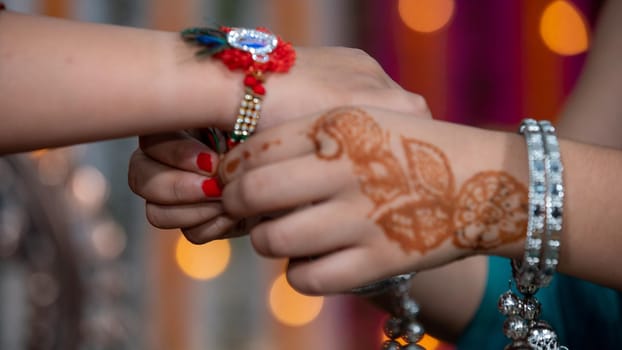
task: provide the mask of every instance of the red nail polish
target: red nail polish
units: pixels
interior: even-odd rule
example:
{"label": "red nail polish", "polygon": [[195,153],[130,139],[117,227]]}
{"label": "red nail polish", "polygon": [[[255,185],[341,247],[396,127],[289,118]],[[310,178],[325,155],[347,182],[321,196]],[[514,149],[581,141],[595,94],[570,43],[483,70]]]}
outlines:
{"label": "red nail polish", "polygon": [[196,161],[198,168],[204,171],[211,173],[213,169],[212,158],[212,156],[208,153],[200,153],[197,158],[197,161]]}
{"label": "red nail polish", "polygon": [[202,184],[202,189],[204,193],[207,197],[219,197],[222,195],[222,191],[218,182],[215,178],[205,180]]}

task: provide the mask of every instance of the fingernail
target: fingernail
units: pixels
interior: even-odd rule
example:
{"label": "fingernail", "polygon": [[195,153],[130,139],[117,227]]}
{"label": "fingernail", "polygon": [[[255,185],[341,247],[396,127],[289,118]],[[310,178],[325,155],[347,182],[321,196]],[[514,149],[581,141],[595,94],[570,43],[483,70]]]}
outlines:
{"label": "fingernail", "polygon": [[218,182],[216,178],[206,179],[202,184],[202,189],[204,193],[207,197],[219,197],[222,195],[222,191]]}
{"label": "fingernail", "polygon": [[198,155],[196,163],[197,163],[198,168],[209,173],[211,173],[213,170],[212,156],[208,153],[203,153],[203,152]]}

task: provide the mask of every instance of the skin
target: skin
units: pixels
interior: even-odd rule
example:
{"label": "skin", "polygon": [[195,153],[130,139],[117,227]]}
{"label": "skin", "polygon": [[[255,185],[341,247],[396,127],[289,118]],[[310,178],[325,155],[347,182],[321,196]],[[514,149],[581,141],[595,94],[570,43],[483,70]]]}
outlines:
{"label": "skin", "polygon": [[[292,258],[288,273],[291,284],[307,293],[330,293],[406,271],[420,270],[413,284],[412,295],[424,306],[420,316],[431,333],[449,340],[456,339],[468,324],[477,309],[485,287],[488,255],[521,257],[525,242],[509,240],[488,248],[482,235],[460,235],[457,229],[477,220],[463,218],[454,222],[454,237],[467,237],[466,244],[447,239],[435,248],[405,250],[399,241],[386,234],[389,230],[370,218],[376,202],[361,185],[368,180],[349,155],[330,160],[318,156],[318,143],[309,138],[322,115],[315,115],[304,121],[290,123],[258,135],[228,155],[221,170],[227,186],[222,197],[229,215],[244,217],[294,208],[292,213],[261,224],[250,231],[252,241],[259,252],[267,256]],[[585,71],[564,110],[558,130],[566,174],[566,195],[565,220],[559,270],[564,273],[622,290],[622,275],[611,267],[621,264],[618,252],[622,239],[617,230],[621,222],[617,200],[621,194],[616,177],[621,165],[622,100],[618,93],[622,87],[622,47],[618,34],[622,29],[622,2],[611,1],[604,9]],[[398,140],[403,136],[429,146],[436,159],[448,164],[437,169],[449,168],[454,181],[443,181],[446,196],[463,199],[469,188],[482,186],[477,174],[502,174],[519,192],[525,187],[527,176],[524,140],[516,135],[457,126],[411,118],[418,113],[403,115],[386,110],[363,109],[388,136],[390,158],[396,158],[402,173],[408,173],[409,163]],[[167,222],[173,226],[198,228],[189,235],[197,244],[220,238],[223,232],[208,223],[191,220],[189,209]],[[135,190],[148,200],[157,197],[160,190],[171,186],[189,175],[169,167],[167,171],[173,181],[153,183],[147,189],[137,180]],[[167,151],[144,148],[136,154],[150,154],[150,162],[133,161],[134,169],[153,174],[153,159],[161,159]],[[335,154],[334,142],[320,143],[320,154]],[[172,204],[152,213],[152,219],[157,222],[166,211],[176,207]],[[261,144],[276,141],[282,142],[280,146],[262,152]],[[396,179],[400,192],[416,191]],[[494,196],[488,196],[490,204],[496,203]],[[312,261],[298,257],[315,256]],[[284,182],[283,173],[289,174]]]}
{"label": "skin", "polygon": [[[440,266],[460,258],[483,253],[515,258],[520,257],[524,248],[524,210],[513,210],[524,206],[527,171],[526,152],[523,138],[517,134],[490,131],[412,117],[389,111],[374,109],[347,108],[307,118],[265,131],[232,150],[223,161],[225,165],[232,161],[239,162],[233,172],[224,171],[221,175],[226,184],[222,199],[226,213],[236,218],[261,216],[296,208],[293,212],[259,224],[249,232],[256,251],[266,256],[293,258],[288,277],[293,286],[306,293],[319,294],[340,292],[390,275]],[[618,263],[615,244],[620,238],[616,228],[622,220],[613,210],[590,210],[600,203],[615,203],[622,190],[608,185],[615,182],[615,175],[622,166],[620,151],[562,140],[561,145],[567,175],[565,180],[568,198],[582,198],[582,201],[567,201],[565,215],[574,219],[566,221],[559,271],[599,283],[622,289],[622,276],[605,268]],[[379,174],[391,174],[373,163],[378,142],[384,143],[386,158],[405,174],[410,164],[423,162],[424,168],[450,168],[457,188],[478,194],[485,209],[474,224],[496,226],[505,219],[504,230],[483,230],[464,236],[447,213],[465,209],[460,200],[447,204],[456,193],[447,182],[445,192],[412,185],[387,197],[387,191],[376,191],[376,185],[400,189],[404,180],[394,176],[387,177],[387,186],[368,170],[371,164]],[[356,130],[373,130],[375,126],[383,141],[374,140],[363,132],[358,138],[362,155],[351,156],[335,140],[341,135],[358,136],[350,129],[354,123]],[[446,159],[447,165],[425,165],[431,157],[413,158],[403,146],[415,142],[439,153],[436,159]],[[387,219],[383,207],[401,212],[400,205],[413,206],[420,211],[412,224],[398,218]],[[506,197],[510,209],[493,215],[489,209],[504,203]],[[482,181],[492,183],[493,191],[475,191]],[[281,145],[264,150],[262,144],[280,139]],[[602,230],[592,232],[579,229],[587,225],[598,225]],[[422,236],[425,243],[409,239],[422,234],[427,228],[433,232]],[[140,186],[133,190],[146,197],[153,196]],[[415,183],[420,180],[408,170],[408,183]],[[596,178],[592,177],[592,169],[608,169]],[[467,245],[454,237],[467,237]],[[298,259],[316,255],[315,260]],[[334,123],[343,119],[351,120],[347,123]],[[288,181],[282,181],[282,174],[287,174]],[[318,128],[328,132],[317,134]]]}
{"label": "skin", "polygon": [[[220,62],[209,58],[201,59],[194,57],[199,48],[182,41],[177,33],[81,22],[2,11],[0,17],[0,112],[3,126],[0,130],[0,154],[4,154],[126,136],[151,134],[212,126],[226,130],[232,128],[243,90],[243,72],[229,70]],[[297,48],[297,62],[288,74],[268,74],[260,130],[321,109],[362,102],[381,107],[386,106],[406,112],[423,102],[422,98],[404,91],[388,77],[374,60],[360,50],[341,48]]]}

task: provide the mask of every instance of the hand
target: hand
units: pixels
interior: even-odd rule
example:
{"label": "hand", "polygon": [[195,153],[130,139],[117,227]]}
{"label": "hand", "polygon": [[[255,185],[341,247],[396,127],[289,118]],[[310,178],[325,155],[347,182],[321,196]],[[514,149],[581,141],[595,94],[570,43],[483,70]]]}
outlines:
{"label": "hand", "polygon": [[[139,147],[132,155],[129,167],[128,182],[131,189],[146,200],[146,215],[149,222],[156,227],[164,229],[180,228],[187,239],[196,244],[203,244],[215,239],[230,238],[245,234],[259,218],[240,220],[233,219],[224,211],[220,201],[221,191],[221,183],[216,174],[220,160],[220,156],[197,139],[193,132],[180,132],[141,136]],[[409,113],[417,117],[427,118],[430,114],[423,100],[421,105],[413,104]],[[413,95],[408,93],[395,91],[395,93]],[[419,97],[411,97],[416,101]]]}
{"label": "hand", "polygon": [[[140,138],[140,149],[135,152],[130,163],[130,187],[147,201],[147,217],[154,226],[162,228],[180,227],[188,239],[195,243],[204,243],[217,238],[229,237],[236,234],[229,232],[237,223],[222,213],[221,205],[212,201],[219,196],[213,171],[218,165],[218,155],[199,143],[190,141],[188,134],[172,133],[168,134],[144,136]],[[375,61],[362,51],[354,49],[328,48],[299,48],[297,62],[289,74],[274,74],[267,80],[268,89],[259,130],[317,111],[349,104],[362,104],[387,108],[413,115],[430,118],[430,113],[422,97],[405,91],[392,81]],[[199,157],[204,160],[209,158],[212,169],[207,173],[197,167]],[[231,120],[219,127],[231,128],[233,124],[233,115]],[[186,191],[193,191],[192,196],[185,196]],[[209,190],[207,194],[203,194],[202,188]],[[198,173],[189,174],[179,170]]]}
{"label": "hand", "polygon": [[219,155],[210,149],[187,132],[178,132],[165,134],[145,136],[140,138],[140,146],[132,155],[129,166],[128,182],[131,189],[146,200],[146,214],[150,223],[158,228],[167,229],[181,228],[187,239],[197,244],[221,237],[223,233],[231,230],[234,222],[225,215],[219,199],[221,194],[220,184],[215,175],[218,169]]}
{"label": "hand", "polygon": [[[357,49],[334,47],[296,48],[297,56],[296,61],[288,73],[266,73],[266,94],[263,100],[261,119],[257,127],[258,132],[286,121],[316,112],[345,105],[363,105],[389,109],[405,113],[425,108],[425,101],[421,96],[406,92],[386,74],[378,63],[366,53]],[[203,100],[210,101],[213,106],[203,120],[205,125],[229,131],[233,127],[244,87],[242,82],[243,76],[241,72],[228,70],[221,62],[211,60],[205,68],[216,68],[209,73],[214,74],[212,86],[219,87]]]}
{"label": "hand", "polygon": [[[414,111],[422,115],[422,111],[427,111],[425,100],[419,95],[407,93],[389,77],[375,60],[363,51],[356,49],[337,47],[325,47],[309,48],[301,47],[297,49],[297,61],[288,74],[271,74],[267,79],[267,92],[262,118],[259,124],[259,130],[277,125],[285,121],[312,113],[346,105],[362,105],[383,108],[410,114]],[[428,110],[427,117],[432,118]],[[233,123],[226,127],[231,127]]]}
{"label": "hand", "polygon": [[[499,145],[499,134],[407,116],[398,113],[375,109],[341,108],[322,115],[296,120],[257,135],[231,151],[221,162],[221,178],[226,184],[223,194],[224,210],[234,218],[247,218],[290,210],[288,214],[259,224],[250,231],[253,245],[260,254],[270,257],[289,258],[288,279],[292,286],[305,293],[318,294],[340,292],[396,274],[439,266],[479,251],[488,251],[519,241],[525,232],[527,196],[525,186],[508,173],[492,169],[502,165],[504,152],[490,152],[487,159],[478,162],[468,156],[481,146]],[[477,147],[471,146],[471,140],[477,140]]]}

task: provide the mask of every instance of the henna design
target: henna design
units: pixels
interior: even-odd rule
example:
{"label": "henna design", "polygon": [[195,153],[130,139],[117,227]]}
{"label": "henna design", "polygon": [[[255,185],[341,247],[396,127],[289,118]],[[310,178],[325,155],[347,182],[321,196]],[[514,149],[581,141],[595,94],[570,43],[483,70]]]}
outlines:
{"label": "henna design", "polygon": [[399,243],[405,252],[416,251],[423,253],[435,248],[452,237],[454,245],[461,248],[478,249],[490,249],[520,239],[526,227],[527,217],[527,189],[509,174],[499,171],[486,171],[478,173],[467,180],[456,195],[454,175],[445,154],[435,146],[418,140],[401,136],[401,143],[407,162],[406,172],[390,149],[388,132],[384,133],[379,124],[362,109],[342,108],[330,112],[319,118],[308,135],[314,144],[317,158],[329,161],[341,159],[344,155],[350,159],[362,191],[375,205],[369,216],[383,231],[388,238]]}
{"label": "henna design", "polygon": [[229,161],[228,161],[225,167],[225,170],[227,174],[230,174],[236,171],[240,163],[240,158],[235,158]]}
{"label": "henna design", "polygon": [[407,179],[398,161],[391,152],[388,143],[388,135],[385,135],[378,124],[362,110],[347,108],[335,110],[321,117],[316,123],[309,135],[316,148],[316,154],[320,159],[329,160],[339,159],[345,152],[352,161],[354,166],[354,173],[359,179],[362,191],[378,206],[388,202],[399,196],[408,194],[409,190]]}
{"label": "henna design", "polygon": [[268,150],[272,145],[280,145],[281,143],[282,142],[278,139],[276,140],[275,140],[267,142],[264,143],[261,148],[264,152]]}
{"label": "henna design", "polygon": [[496,247],[506,242],[518,240],[526,230],[527,222],[528,199],[525,187],[506,173],[495,171],[479,172],[464,183],[456,199],[456,207],[453,220],[455,227],[454,243],[457,247],[476,249],[488,249]]}
{"label": "henna design", "polygon": [[446,201],[450,201],[454,191],[454,179],[446,156],[436,147],[413,139],[409,139],[402,136],[401,138],[408,164],[409,174],[413,189],[422,196],[429,199],[440,198]]}

